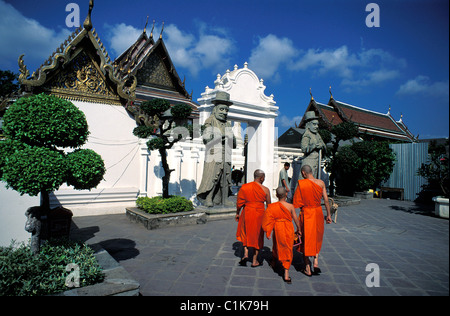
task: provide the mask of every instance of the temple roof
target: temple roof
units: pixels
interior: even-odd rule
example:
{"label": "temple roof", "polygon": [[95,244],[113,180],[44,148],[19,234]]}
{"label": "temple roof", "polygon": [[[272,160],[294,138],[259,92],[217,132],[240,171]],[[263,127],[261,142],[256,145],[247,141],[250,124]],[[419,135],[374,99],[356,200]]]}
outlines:
{"label": "temple roof", "polygon": [[65,99],[120,105],[125,105],[135,99],[134,93],[136,82],[134,77],[120,78],[117,73],[104,46],[92,25],[91,14],[93,7],[93,0],[90,0],[89,12],[82,27],[77,28],[35,72],[30,77],[22,55],[19,58],[19,82],[24,91],[30,93],[45,93],[52,94]]}
{"label": "temple roof", "polygon": [[191,117],[193,118],[198,117],[198,104],[192,101],[192,92],[190,95],[185,88],[185,82],[181,80],[177,73],[166,47],[161,33],[156,43],[153,38],[153,28],[150,37],[148,37],[145,29],[135,42],[117,58],[114,60],[113,65],[116,70],[116,75],[124,81],[134,76],[137,80],[135,105],[127,108],[133,113],[137,111],[136,106],[144,101],[156,98],[162,98],[167,100],[173,105],[180,103],[184,103],[190,105],[193,110]]}
{"label": "temple roof", "polygon": [[[312,97],[306,111],[313,111],[329,126],[337,125],[345,121],[351,121],[357,125],[361,134],[366,134],[397,141],[402,141],[413,142],[417,140],[408,129],[403,120],[397,121],[391,116],[390,111],[386,114],[369,110],[342,102],[335,100],[332,96],[327,104],[316,102]],[[304,127],[305,123],[303,119],[298,126],[300,127]]]}
{"label": "temple roof", "polygon": [[185,83],[180,78],[177,73],[166,47],[162,35],[155,43],[152,36],[148,37],[143,32],[140,37],[123,53],[115,60],[113,64],[118,70],[118,76],[125,79],[132,75],[138,78],[137,87],[145,86],[178,92],[182,97],[192,100],[192,95],[187,92],[185,88]]}

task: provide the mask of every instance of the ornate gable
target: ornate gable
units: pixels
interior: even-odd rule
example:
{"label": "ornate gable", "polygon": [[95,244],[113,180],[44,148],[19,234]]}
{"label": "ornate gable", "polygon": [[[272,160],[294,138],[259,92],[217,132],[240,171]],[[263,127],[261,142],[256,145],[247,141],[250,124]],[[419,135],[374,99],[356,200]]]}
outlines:
{"label": "ornate gable", "polygon": [[78,28],[49,58],[40,68],[29,77],[29,72],[26,68],[22,54],[19,58],[19,82],[24,91],[30,93],[45,93],[52,94],[65,99],[72,100],[120,105],[126,105],[135,99],[136,80],[134,75],[122,80],[115,75],[115,70],[103,44],[92,26],[91,19],[91,14],[93,7],[93,0],[90,0],[89,13],[82,27]]}
{"label": "ornate gable", "polygon": [[169,71],[163,61],[162,57],[158,53],[150,55],[145,64],[141,69],[137,71],[136,77],[139,85],[162,86],[162,87],[171,89],[175,90],[176,88],[169,73]]}
{"label": "ornate gable", "polygon": [[99,102],[106,101],[109,103],[120,104],[120,96],[114,90],[112,86],[108,81],[93,58],[85,51],[80,51],[79,54],[66,64],[64,68],[57,72],[42,85],[41,89],[45,92],[55,95],[62,98],[76,100],[84,100],[92,102]]}

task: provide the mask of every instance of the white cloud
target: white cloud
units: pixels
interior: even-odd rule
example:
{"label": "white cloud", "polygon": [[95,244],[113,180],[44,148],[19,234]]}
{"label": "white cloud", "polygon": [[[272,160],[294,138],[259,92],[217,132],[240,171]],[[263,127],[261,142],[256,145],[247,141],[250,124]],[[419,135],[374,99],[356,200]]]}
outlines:
{"label": "white cloud", "polygon": [[[232,40],[227,37],[224,30],[209,29],[202,23],[198,23],[199,35],[197,36],[191,33],[181,30],[174,24],[164,25],[163,38],[172,60],[176,67],[181,67],[189,70],[190,73],[195,76],[200,71],[204,69],[210,69],[213,74],[219,71],[223,71],[230,63],[230,55],[234,50],[234,44]],[[142,31],[131,26],[122,23],[113,26],[109,26],[110,31],[107,37],[107,41],[110,45],[114,53],[118,56],[136,41]],[[160,31],[155,27],[154,34],[160,34]]]}
{"label": "white cloud", "polygon": [[235,45],[233,40],[228,36],[224,30],[220,29],[209,28],[203,23],[198,22],[197,25],[199,32],[198,36],[181,30],[175,25],[170,25],[164,29],[164,33],[167,37],[166,44],[172,59],[176,65],[188,69],[192,75],[196,76],[198,72],[204,69],[208,69],[212,73],[222,72],[231,62],[231,56],[235,50]]}
{"label": "white cloud", "polygon": [[364,77],[355,80],[343,78],[342,85],[349,87],[353,86],[358,87],[366,87],[371,85],[380,83],[391,80],[399,76],[399,71],[395,70],[390,70],[382,69],[367,73]]}
{"label": "white cloud", "polygon": [[406,67],[407,64],[405,60],[401,58],[397,58],[393,56],[388,52],[381,49],[371,49],[367,50],[362,48],[362,51],[358,54],[360,62],[362,66],[369,66],[375,63],[377,65],[384,67],[391,66],[395,64],[396,65],[401,68]]}
{"label": "white cloud", "polygon": [[219,63],[222,63],[222,57],[226,58],[227,52],[233,48],[233,44],[230,40],[214,35],[202,35],[196,45],[191,51],[199,57],[202,64],[205,68],[210,68]]}
{"label": "white cloud", "polygon": [[329,72],[333,72],[340,77],[349,78],[352,76],[353,72],[352,67],[358,66],[359,62],[355,54],[351,54],[345,45],[336,49],[327,49],[323,50],[315,49],[310,49],[298,60],[293,64],[293,69],[298,70],[306,70],[310,69],[317,72],[318,75],[323,75]]}
{"label": "white cloud", "polygon": [[274,35],[270,34],[265,37],[260,39],[257,47],[252,50],[249,62],[253,71],[258,74],[259,77],[264,78],[270,78],[275,76],[282,64],[289,64],[298,53],[291,40],[287,38],[279,38]]}
{"label": "white cloud", "polygon": [[276,125],[280,128],[284,128],[295,127],[295,124],[299,124],[301,122],[302,118],[302,116],[297,116],[291,117],[284,115],[278,115],[276,119]]}
{"label": "white cloud", "polygon": [[396,58],[389,53],[381,49],[375,49],[363,50],[357,53],[351,53],[345,45],[335,49],[316,50],[310,49],[295,63],[294,69],[303,70],[310,70],[314,74],[319,75],[332,74],[343,79],[341,84],[348,87],[352,86],[358,88],[380,83],[394,79],[399,76],[399,69],[406,66],[405,60]]}
{"label": "white cloud", "polygon": [[388,52],[381,49],[367,49],[362,48],[358,51],[353,52],[345,45],[337,48],[315,49],[312,48],[305,51],[298,50],[289,38],[280,38],[272,34],[270,34],[265,37],[259,39],[259,43],[252,51],[249,60],[252,69],[259,75],[264,78],[270,79],[273,81],[278,79],[280,69],[285,66],[287,71],[300,72],[307,72],[311,75],[316,76],[332,75],[342,79],[341,84],[348,89],[359,88],[377,84],[394,79],[400,74],[400,70],[406,66],[406,60],[395,57]]}
{"label": "white cloud", "polygon": [[108,31],[106,38],[109,44],[111,51],[116,57],[119,56],[135,42],[141,34],[142,30],[137,29],[132,26],[124,24],[125,23],[121,23],[112,26],[105,23],[105,27]]}
{"label": "white cloud", "polygon": [[[0,0],[0,67],[5,68],[15,68],[18,58],[21,54],[25,54],[24,60],[27,65],[37,65],[36,68],[45,61],[60,44],[65,41],[72,32],[67,29],[60,29],[56,31],[45,27],[35,20],[25,17],[10,4],[5,3],[4,1]],[[30,67],[30,72],[35,71]]]}
{"label": "white cloud", "polygon": [[425,94],[425,95],[441,97],[447,97],[448,99],[449,93],[449,80],[445,81],[431,82],[430,78],[426,76],[420,75],[415,78],[407,81],[407,82],[400,86],[399,90],[397,91],[397,95]]}

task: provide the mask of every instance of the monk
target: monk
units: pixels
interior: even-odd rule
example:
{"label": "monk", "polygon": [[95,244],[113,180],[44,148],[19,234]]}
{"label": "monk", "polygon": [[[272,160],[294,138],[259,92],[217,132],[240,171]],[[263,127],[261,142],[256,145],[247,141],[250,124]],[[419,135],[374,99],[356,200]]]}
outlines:
{"label": "monk", "polygon": [[305,268],[302,272],[308,276],[312,275],[309,257],[314,257],[314,274],[320,273],[320,269],[318,265],[318,256],[322,245],[324,230],[324,218],[321,203],[323,197],[327,214],[326,219],[327,224],[331,223],[330,207],[325,185],[322,180],[314,178],[312,173],[312,169],[308,164],[301,167],[301,173],[304,179],[298,181],[297,187],[293,199],[293,204],[295,208],[301,208],[299,219],[302,229],[302,243],[300,249],[304,256]]}
{"label": "monk", "polygon": [[235,219],[238,223],[236,236],[238,240],[242,242],[244,247],[244,255],[240,262],[240,265],[246,265],[246,261],[248,261],[248,248],[254,248],[255,251],[253,257],[251,267],[258,267],[260,264],[257,259],[259,252],[264,247],[264,233],[261,227],[262,223],[262,219],[265,210],[265,206],[271,203],[270,193],[268,188],[262,185],[265,179],[265,174],[262,170],[258,169],[254,171],[254,181],[243,185],[242,186],[238,193],[236,206],[237,208]]}
{"label": "monk", "polygon": [[[295,238],[295,234],[300,234],[300,225],[294,206],[286,202],[287,194],[287,190],[283,187],[277,187],[276,194],[280,202],[273,203],[268,206],[263,218],[262,227],[265,232],[268,239],[271,239],[272,230],[274,231],[273,240],[273,247],[272,251],[273,257],[273,261],[272,266],[276,265],[275,264],[274,260],[278,260],[282,265],[284,269],[284,275],[283,279],[286,283],[290,284],[292,281],[289,275],[289,271],[293,258],[293,246]],[[294,220],[297,230],[295,233],[292,220]]]}

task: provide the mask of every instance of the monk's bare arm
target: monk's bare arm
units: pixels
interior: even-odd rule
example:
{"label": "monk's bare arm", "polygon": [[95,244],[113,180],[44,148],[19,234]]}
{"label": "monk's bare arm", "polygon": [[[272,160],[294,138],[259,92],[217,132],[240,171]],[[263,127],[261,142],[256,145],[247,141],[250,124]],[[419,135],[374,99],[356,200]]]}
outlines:
{"label": "monk's bare arm", "polygon": [[326,220],[327,223],[331,223],[331,213],[329,201],[328,196],[326,190],[325,184],[324,184],[322,180],[322,184],[323,196],[324,202],[327,213]]}
{"label": "monk's bare arm", "polygon": [[236,206],[236,212],[235,219],[237,223],[239,220],[240,213],[245,204],[241,202],[241,196],[242,192],[240,191],[239,190],[238,194]]}
{"label": "monk's bare arm", "polygon": [[290,207],[290,211],[295,224],[297,228],[297,233],[300,233],[300,225],[299,220],[294,207],[292,207],[294,206]]}
{"label": "monk's bare arm", "polygon": [[240,210],[241,212],[242,207],[237,207],[236,210],[235,221],[238,222],[239,220],[240,214]]}
{"label": "monk's bare arm", "polygon": [[263,190],[265,191],[266,195],[266,205],[267,207],[270,203],[271,205],[271,198],[269,189],[267,187],[263,186]]}

